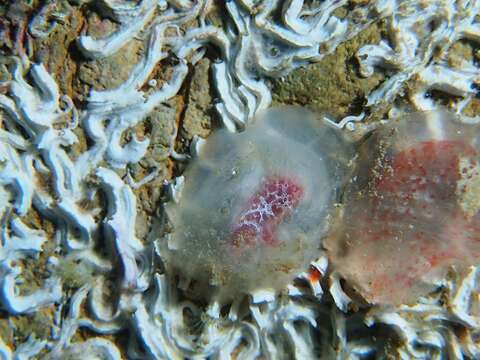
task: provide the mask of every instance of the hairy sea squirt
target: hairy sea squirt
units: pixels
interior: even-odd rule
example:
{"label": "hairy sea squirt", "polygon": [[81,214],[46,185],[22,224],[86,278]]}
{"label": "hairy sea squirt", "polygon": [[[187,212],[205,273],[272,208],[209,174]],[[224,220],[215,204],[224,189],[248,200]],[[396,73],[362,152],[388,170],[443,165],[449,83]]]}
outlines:
{"label": "hairy sea squirt", "polygon": [[258,118],[241,133],[234,134],[224,130],[217,131],[208,138],[198,158],[192,160],[185,172],[185,184],[178,204],[169,204],[167,212],[173,228],[166,257],[166,264],[188,278],[194,279],[200,284],[217,287],[221,296],[229,297],[263,288],[280,289],[300,273],[308,269],[308,264],[318,256],[321,239],[329,227],[329,216],[337,199],[338,191],[345,182],[353,152],[349,144],[344,141],[339,130],[326,125],[311,113],[301,108],[287,107],[270,110]]}
{"label": "hairy sea squirt", "polygon": [[358,170],[344,197],[344,215],[338,236],[329,238],[325,244],[334,267],[369,303],[390,304],[410,303],[435,288],[435,283],[444,277],[449,267],[453,266],[460,271],[470,265],[478,264],[480,257],[480,182],[479,164],[480,156],[480,126],[464,124],[455,115],[445,112],[429,112],[406,115],[377,130],[360,148]]}

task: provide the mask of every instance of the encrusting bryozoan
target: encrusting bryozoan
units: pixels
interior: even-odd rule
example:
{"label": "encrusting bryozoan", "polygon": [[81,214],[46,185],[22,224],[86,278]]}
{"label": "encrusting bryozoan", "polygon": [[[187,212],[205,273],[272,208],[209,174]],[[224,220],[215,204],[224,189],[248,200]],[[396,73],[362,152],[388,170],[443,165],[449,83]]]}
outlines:
{"label": "encrusting bryozoan", "polygon": [[231,298],[240,293],[248,293],[261,288],[281,289],[297,275],[308,269],[308,264],[318,256],[321,240],[329,228],[329,218],[338,195],[338,191],[345,183],[354,151],[338,129],[329,126],[304,109],[292,107],[285,107],[270,110],[262,115],[242,133],[232,134],[225,130],[218,131],[208,138],[198,158],[194,159],[185,172],[185,184],[178,204],[170,204],[166,209],[174,230],[168,242],[169,251],[166,256],[167,266],[174,268],[189,279],[196,279],[203,287],[212,285],[218,288],[221,297]]}
{"label": "encrusting bryozoan", "polygon": [[380,128],[360,146],[358,170],[344,197],[344,214],[338,236],[331,237],[326,241],[329,257],[336,271],[371,304],[398,304],[415,302],[418,297],[434,289],[436,282],[444,278],[449,267],[454,266],[459,272],[479,262],[480,254],[480,125],[465,124],[454,114],[443,111],[407,114]]}

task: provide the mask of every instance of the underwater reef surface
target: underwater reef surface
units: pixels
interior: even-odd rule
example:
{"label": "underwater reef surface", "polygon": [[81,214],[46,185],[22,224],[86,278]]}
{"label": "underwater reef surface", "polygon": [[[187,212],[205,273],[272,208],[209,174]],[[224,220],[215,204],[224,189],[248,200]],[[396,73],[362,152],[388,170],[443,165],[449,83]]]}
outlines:
{"label": "underwater reef surface", "polygon": [[[355,262],[337,270],[337,261],[329,261],[328,246],[308,255],[309,266],[281,288],[262,285],[230,300],[205,287],[198,297],[194,269],[180,275],[169,266],[170,244],[176,228],[165,210],[171,204],[182,206],[182,187],[203,179],[182,177],[207,145],[210,133],[221,128],[234,134],[250,127],[255,118],[274,105],[296,105],[312,109],[319,123],[326,124],[356,145],[381,127],[414,112],[447,112],[472,129],[472,139],[479,130],[480,2],[472,0],[332,0],[318,1],[115,0],[3,1],[0,11],[0,359],[173,359],[196,358],[227,359],[337,359],[397,358],[408,359],[475,359],[480,357],[479,269],[474,261],[466,267],[450,266],[428,286],[429,292],[412,297],[408,287],[389,279],[378,288],[391,288],[401,301],[386,301],[357,282],[370,278],[370,274],[348,274]],[[464,214],[478,219],[480,185],[471,152],[462,150],[461,167],[467,162],[464,189],[462,197],[462,218],[435,218],[447,238],[477,239],[478,224],[462,221]],[[266,223],[281,230],[280,222],[293,213],[303,194],[292,179],[276,178],[287,190],[272,189],[274,195],[292,197],[296,205],[287,211],[273,210],[277,219]],[[350,210],[363,205],[335,204],[329,221],[335,229],[338,217],[361,221]],[[385,190],[398,179],[389,174],[376,187],[395,203],[400,188]],[[241,219],[271,185],[268,181],[250,196]],[[413,256],[403,263],[397,256],[394,264],[416,264],[415,252],[401,251],[402,256]],[[441,170],[437,162],[422,158],[422,163]],[[341,158],[332,147],[327,156]],[[374,214],[375,199],[366,203]],[[212,195],[222,190],[212,186]],[[436,172],[428,180],[436,183]],[[354,226],[350,233],[363,232]],[[378,259],[388,259],[384,251]]]}

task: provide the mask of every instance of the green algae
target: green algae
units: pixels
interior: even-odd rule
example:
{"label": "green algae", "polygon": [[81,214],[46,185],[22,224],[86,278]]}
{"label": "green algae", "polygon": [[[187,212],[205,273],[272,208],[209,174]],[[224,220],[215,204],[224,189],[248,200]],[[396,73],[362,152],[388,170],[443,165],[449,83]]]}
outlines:
{"label": "green algae", "polygon": [[186,102],[187,104],[183,119],[183,124],[182,128],[184,137],[191,140],[195,134],[204,138],[208,136],[211,130],[211,123],[213,108],[212,104],[213,100],[210,94],[211,91],[209,77],[210,61],[207,59],[202,59],[195,65],[191,79],[190,84],[188,84],[188,90]]}
{"label": "green algae", "polygon": [[447,60],[449,65],[453,67],[457,67],[458,59],[464,59],[468,61],[473,61],[476,57],[476,52],[478,51],[478,47],[470,41],[461,40],[456,42],[452,45],[448,51],[448,56]]}
{"label": "green algae", "polygon": [[385,25],[381,22],[375,23],[352,39],[338,46],[334,52],[326,56],[319,62],[303,68],[296,69],[283,79],[276,79],[272,81],[273,105],[289,104],[306,106],[315,111],[328,113],[338,118],[362,112],[362,107],[366,101],[366,96],[374,89],[378,87],[385,78],[384,74],[377,72],[367,78],[361,77],[359,73],[359,65],[355,57],[358,50],[364,45],[377,43],[381,40]]}
{"label": "green algae", "polygon": [[55,251],[56,245],[53,239],[55,230],[53,223],[44,218],[33,208],[28,210],[27,214],[22,220],[25,225],[33,229],[41,229],[45,232],[45,236],[47,239],[42,246],[42,251],[36,257],[27,257],[19,261],[22,271],[20,277],[22,281],[17,283],[17,289],[21,295],[29,295],[42,288],[43,288],[45,280],[51,276],[48,266],[48,262],[50,257],[55,255]]}
{"label": "green algae", "polygon": [[0,339],[1,339],[7,344],[9,344],[13,342],[13,337],[14,335],[12,327],[8,318],[0,318]]}
{"label": "green algae", "polygon": [[51,309],[45,309],[37,311],[33,314],[29,315],[25,315],[17,317],[12,317],[12,320],[16,328],[14,332],[14,336],[15,340],[22,342],[26,341],[28,337],[33,335],[36,338],[44,340],[50,338],[51,334],[50,332],[53,321],[53,314]]}
{"label": "green algae", "polygon": [[459,203],[465,213],[472,217],[480,211],[480,166],[477,164],[473,164],[467,159],[461,158],[459,162],[459,172],[462,176],[459,182],[457,190],[457,194],[459,198]]}
{"label": "green algae", "polygon": [[81,287],[82,286],[93,281],[94,276],[92,268],[87,264],[81,261],[77,261],[72,259],[62,259],[59,261],[59,265],[56,271],[57,275],[61,278],[64,285],[65,286],[72,289]]}

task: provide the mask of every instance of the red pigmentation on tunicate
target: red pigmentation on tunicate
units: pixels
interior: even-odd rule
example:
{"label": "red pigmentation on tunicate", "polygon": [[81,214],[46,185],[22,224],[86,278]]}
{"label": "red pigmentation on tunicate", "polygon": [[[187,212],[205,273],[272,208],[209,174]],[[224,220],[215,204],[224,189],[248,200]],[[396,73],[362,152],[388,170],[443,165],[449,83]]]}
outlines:
{"label": "red pigmentation on tunicate", "polygon": [[309,269],[308,274],[308,278],[310,282],[318,282],[321,280],[322,276],[322,274],[316,267],[312,266]]}
{"label": "red pigmentation on tunicate", "polygon": [[232,231],[232,244],[237,247],[245,245],[254,245],[257,241],[261,241],[267,245],[274,245],[279,242],[276,238],[276,233],[278,225],[296,208],[303,196],[304,191],[300,183],[292,177],[282,176],[273,176],[266,179],[264,183],[260,185],[260,189],[248,201],[248,205],[240,214],[239,218],[235,221]]}

